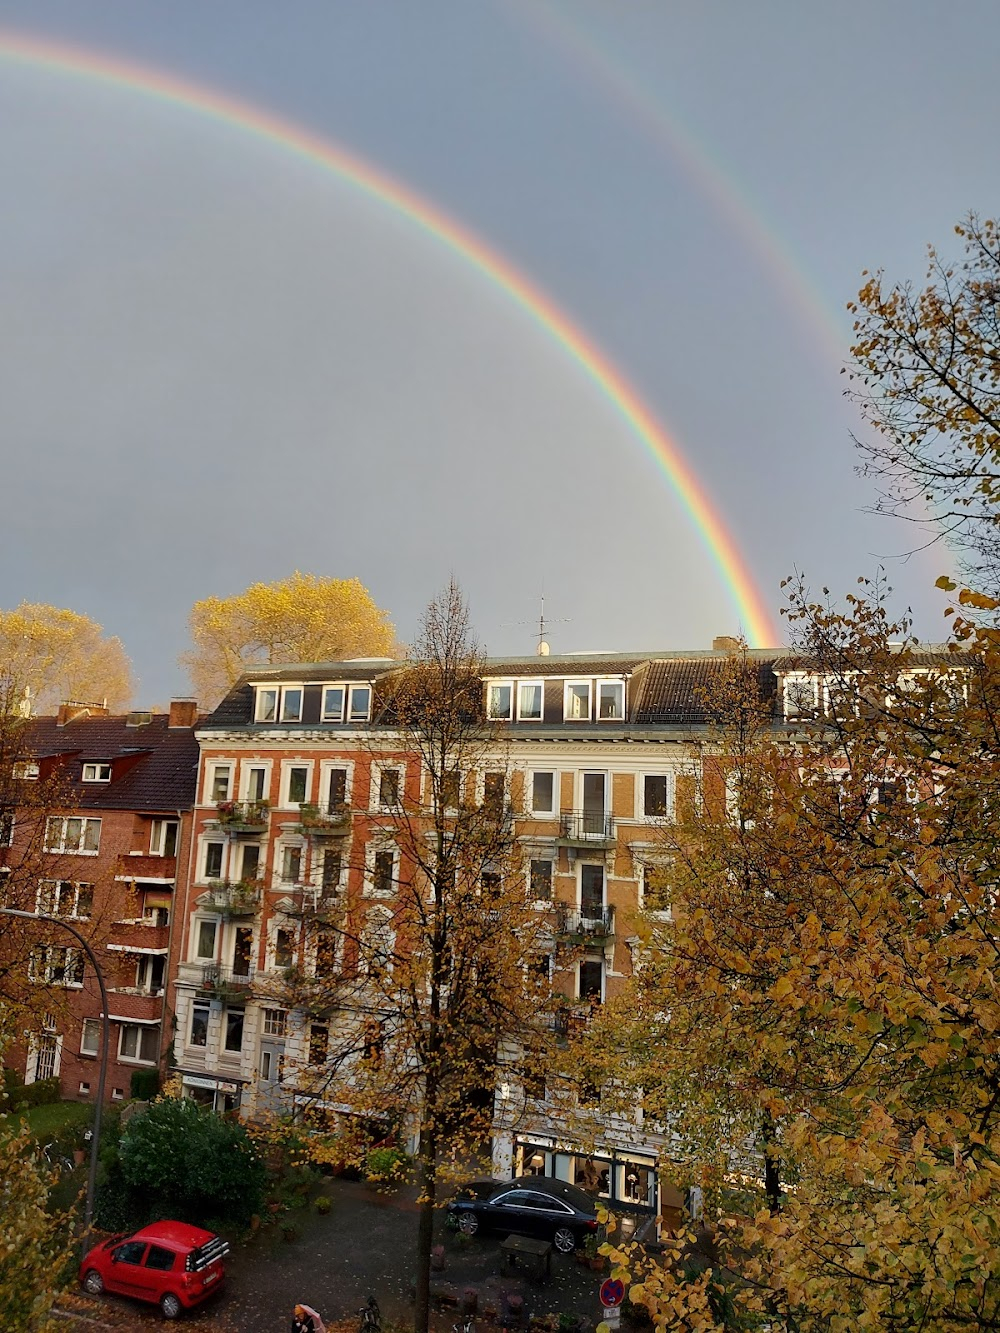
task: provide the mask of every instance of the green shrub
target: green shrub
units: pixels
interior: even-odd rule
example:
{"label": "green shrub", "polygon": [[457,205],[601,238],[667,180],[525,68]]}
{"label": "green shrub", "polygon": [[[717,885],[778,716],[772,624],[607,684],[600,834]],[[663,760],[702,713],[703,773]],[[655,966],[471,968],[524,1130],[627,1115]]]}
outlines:
{"label": "green shrub", "polygon": [[159,1070],[155,1069],[143,1069],[133,1071],[130,1082],[130,1092],[131,1098],[136,1100],[151,1101],[158,1095],[160,1086]]}
{"label": "green shrub", "polygon": [[314,1203],[317,1213],[324,1216],[330,1213],[332,1205],[332,1200],[327,1196],[321,1195],[316,1197]]}
{"label": "green shrub", "polygon": [[42,1080],[26,1085],[15,1075],[15,1082],[8,1084],[6,1075],[11,1071],[5,1071],[5,1083],[12,1109],[18,1110],[58,1102],[61,1096],[60,1081],[58,1077]]}
{"label": "green shrub", "polygon": [[372,1149],[368,1152],[365,1162],[365,1172],[368,1179],[383,1181],[399,1181],[402,1177],[409,1160],[406,1154],[397,1147],[387,1146]]}

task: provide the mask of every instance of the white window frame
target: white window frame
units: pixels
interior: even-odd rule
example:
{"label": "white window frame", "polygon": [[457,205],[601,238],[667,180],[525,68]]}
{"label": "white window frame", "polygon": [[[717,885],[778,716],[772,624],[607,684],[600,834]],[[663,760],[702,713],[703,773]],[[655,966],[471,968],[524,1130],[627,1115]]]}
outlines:
{"label": "white window frame", "polygon": [[[550,819],[554,817],[559,808],[560,797],[561,777],[559,770],[543,769],[530,769],[527,774],[529,790],[528,794],[530,808],[528,812],[531,817],[542,819]],[[535,809],[534,802],[534,779],[536,774],[552,776],[552,801],[549,809]]]}
{"label": "white window frame", "polygon": [[[540,723],[544,720],[545,702],[545,683],[543,678],[538,679],[522,680],[517,681],[516,696],[517,718],[518,722]],[[522,690],[538,688],[539,694],[539,712],[537,716],[526,715],[522,709]]]}
{"label": "white window frame", "polygon": [[[517,682],[512,679],[499,678],[486,681],[486,715],[488,721],[511,721],[514,715],[515,702],[517,695]],[[510,701],[506,713],[491,711],[491,696],[493,689],[507,688],[510,692]]]}
{"label": "white window frame", "polygon": [[[537,908],[550,908],[555,901],[555,881],[558,863],[555,855],[543,854],[539,855],[529,854],[526,865],[526,881],[528,898]],[[532,871],[532,862],[546,862],[551,868],[549,897],[539,898],[533,894]]]}
{"label": "white window frame", "polygon": [[602,875],[602,898],[601,909],[603,913],[608,907],[609,875],[608,868],[605,863],[594,860],[586,861],[578,860],[576,864],[576,909],[581,915],[585,915],[582,900],[582,883],[584,868],[600,870]]}
{"label": "white window frame", "polygon": [[[47,879],[39,882],[36,900],[36,911],[71,920],[89,920],[93,911],[93,893],[95,887],[92,883],[58,879]],[[91,892],[91,911],[82,916],[79,912],[80,888],[88,888]],[[62,911],[62,890],[64,885],[71,889],[72,903],[72,910],[68,912]]]}
{"label": "white window frame", "polygon": [[[592,679],[569,679],[564,682],[563,716],[564,722],[591,722],[593,715],[594,687]],[[572,689],[577,689],[586,686],[588,706],[586,716],[570,715],[569,704]]]}
{"label": "white window frame", "polygon": [[[79,1048],[79,1055],[86,1057],[98,1057],[100,1053],[100,1046],[103,1024],[99,1018],[83,1018],[81,1025]],[[94,1039],[92,1045],[87,1042],[88,1033],[93,1034]]]}
{"label": "white window frame", "polygon": [[[305,698],[305,688],[303,684],[297,683],[282,684],[281,691],[279,722],[284,723],[301,723],[303,714]],[[298,709],[293,715],[290,711],[289,696],[293,695],[298,692]]]}
{"label": "white window frame", "polygon": [[[288,1035],[288,1009],[273,1007],[263,1007],[262,1012],[262,1026],[261,1030],[263,1036],[278,1039],[285,1039]],[[273,1017],[280,1014],[280,1019]]]}
{"label": "white window frame", "polygon": [[40,777],[40,763],[33,761],[20,761],[13,764],[12,774],[15,779],[27,781],[37,781]]}
{"label": "white window frame", "polygon": [[[240,767],[240,777],[239,781],[240,799],[244,801],[258,801],[267,802],[269,798],[272,770],[272,762],[268,760],[253,759],[242,761]],[[259,798],[251,795],[251,774],[256,771],[263,771],[264,775],[262,794]]]}
{"label": "white window frame", "polygon": [[327,809],[330,780],[330,775],[333,771],[342,770],[346,772],[344,802],[348,809],[351,805],[354,779],[354,761],[345,759],[320,760],[319,769],[317,799],[318,806],[323,810]]}
{"label": "white window frame", "polygon": [[30,1034],[28,1038],[28,1056],[26,1064],[24,1081],[26,1086],[38,1080],[38,1057],[42,1041],[54,1041],[54,1054],[52,1074],[48,1077],[59,1078],[61,1069],[61,1058],[63,1046],[63,1037],[50,1031],[45,1031]]}
{"label": "white window frame", "polygon": [[397,936],[392,911],[388,908],[374,902],[365,912],[362,932],[363,946],[361,952],[359,972],[363,975],[368,975],[371,969],[371,951],[369,941],[375,932],[386,940],[387,946],[385,953],[388,959],[387,973],[392,974]]}
{"label": "white window frame", "polygon": [[101,762],[87,762],[82,765],[82,783],[110,783],[112,776],[112,764]]}
{"label": "white window frame", "polygon": [[[196,998],[192,1000],[186,1028],[186,1038],[185,1045],[194,1050],[208,1050],[211,1042],[212,1012],[212,1007],[209,1001]],[[193,1023],[195,1012],[199,1010],[205,1010],[205,1017],[206,1039],[204,1044],[193,1042]]]}
{"label": "white window frame", "polygon": [[[676,773],[669,769],[643,770],[638,776],[637,791],[636,796],[637,802],[636,818],[647,823],[653,822],[670,821],[674,819],[676,806]],[[647,778],[664,778],[666,786],[665,795],[665,811],[664,815],[647,814],[645,807],[645,786]]]}
{"label": "white window frame", "polygon": [[[370,844],[366,850],[365,875],[362,896],[378,901],[390,901],[396,898],[398,894],[400,857],[398,847],[393,844],[376,842]],[[375,875],[376,855],[387,854],[392,855],[392,889],[387,893],[375,889]]]}
{"label": "white window frame", "polygon": [[180,841],[180,821],[176,819],[169,819],[164,818],[151,820],[149,854],[153,856],[162,857],[166,855],[165,849],[167,838],[167,826],[172,826],[176,829],[175,840],[175,851],[172,855],[176,856]]}
{"label": "white window frame", "polygon": [[[84,956],[81,950],[72,946],[52,945],[38,945],[32,952],[29,961],[29,974],[32,982],[76,990],[82,990],[84,982]],[[57,979],[53,974],[55,969],[52,961],[53,955],[61,955],[62,963],[63,977]],[[68,980],[66,974],[72,969],[79,976],[79,980]]]}
{"label": "white window frame", "polygon": [[[280,918],[273,918],[268,926],[266,960],[267,970],[274,971],[295,967],[300,951],[301,942],[298,936],[294,925],[291,921]],[[277,960],[277,945],[279,932],[284,932],[291,937],[292,944],[291,949],[292,959],[290,963],[280,964]]]}
{"label": "white window frame", "polygon": [[[307,882],[306,865],[306,845],[301,839],[282,839],[275,844],[275,860],[274,869],[275,877],[281,884],[301,884]],[[285,877],[285,855],[294,851],[299,851],[299,874],[297,878],[293,879]]]}
{"label": "white window frame", "polygon": [[[344,683],[326,683],[321,686],[321,707],[320,722],[328,724],[334,724],[343,723],[346,715],[348,696],[348,686]],[[339,713],[335,714],[327,705],[327,693],[335,690],[340,691],[341,697]]]}
{"label": "white window frame", "polygon": [[[206,764],[206,782],[204,794],[205,804],[215,806],[232,798],[235,763],[232,759],[209,760]],[[215,789],[218,770],[228,770],[228,777],[224,794],[216,794]]]}
{"label": "white window frame", "polygon": [[[192,931],[190,951],[192,960],[199,963],[217,961],[219,956],[219,948],[222,931],[222,924],[219,917],[201,914],[192,918]],[[214,929],[212,954],[202,954],[198,952],[202,925],[211,925]]]}
{"label": "white window frame", "polygon": [[[347,719],[349,723],[358,724],[367,723],[371,718],[372,705],[374,694],[373,685],[369,682],[360,682],[348,686]],[[355,705],[355,696],[362,692],[367,692],[367,702],[363,711]]]}
{"label": "white window frame", "polygon": [[[255,722],[269,722],[276,723],[278,719],[280,706],[280,687],[272,685],[257,685],[255,689],[255,697],[254,718]],[[263,703],[268,697],[273,697],[273,707],[264,708]]]}
{"label": "white window frame", "polygon": [[[97,856],[99,852],[102,820],[98,818],[72,815],[68,816],[50,816],[46,822],[44,851],[48,852],[92,856]],[[81,845],[69,846],[65,843],[69,824],[76,819],[80,825],[79,844],[86,842],[91,825],[96,827],[96,847],[88,848]],[[51,829],[57,823],[62,824],[58,842],[51,841]]]}
{"label": "white window frame", "polygon": [[[782,693],[783,715],[786,720],[799,720],[813,718],[821,712],[821,701],[825,693],[821,679],[817,674],[803,671],[793,671],[785,674],[782,683]],[[808,712],[802,712],[800,707],[791,705],[790,696],[790,688],[794,688],[807,685],[812,695],[812,702]]]}
{"label": "white window frame", "polygon": [[[624,680],[615,678],[598,678],[596,684],[596,720],[604,722],[621,722],[625,721],[626,699],[626,684]],[[620,713],[612,717],[601,717],[601,692],[603,687],[613,687],[620,692],[620,701],[621,709]]]}
{"label": "white window frame", "polygon": [[[128,1022],[120,1024],[118,1047],[118,1061],[122,1063],[146,1066],[156,1066],[159,1058],[159,1023]],[[152,1058],[143,1058],[140,1054],[130,1055],[125,1053],[124,1048],[126,1034],[132,1031],[136,1033],[136,1052],[141,1051],[144,1033],[155,1031],[156,1037],[157,1054]]]}
{"label": "white window frame", "polygon": [[[370,809],[376,813],[397,812],[401,807],[401,801],[405,792],[405,783],[406,773],[404,764],[389,762],[383,763],[379,762],[372,766],[372,784],[370,796]],[[382,805],[381,798],[382,774],[393,770],[398,774],[397,795],[397,802],[392,805]]]}
{"label": "white window frame", "polygon": [[[198,880],[203,883],[226,879],[228,852],[227,840],[216,837],[201,838],[201,845],[199,849],[199,865],[201,872]],[[218,875],[208,873],[208,850],[210,846],[221,846],[220,867]]]}
{"label": "white window frame", "polygon": [[574,965],[574,1002],[580,1004],[593,1002],[592,997],[585,997],[580,994],[580,968],[586,963],[599,964],[601,969],[601,988],[599,1002],[602,1006],[606,1001],[606,993],[608,969],[606,959],[594,957],[581,957]]}
{"label": "white window frame", "polygon": [[[156,997],[162,996],[166,988],[167,976],[166,962],[163,954],[148,953],[139,955],[136,961],[136,974],[135,987],[136,991],[143,995]],[[164,959],[164,971],[160,987],[154,987],[151,983],[151,974],[154,964],[153,960],[159,958]]]}
{"label": "white window frame", "polygon": [[[301,804],[309,804],[313,783],[313,761],[300,758],[281,760],[280,785],[280,808],[287,810],[298,811]],[[302,802],[290,800],[289,793],[291,774],[294,769],[306,769],[305,793]]]}

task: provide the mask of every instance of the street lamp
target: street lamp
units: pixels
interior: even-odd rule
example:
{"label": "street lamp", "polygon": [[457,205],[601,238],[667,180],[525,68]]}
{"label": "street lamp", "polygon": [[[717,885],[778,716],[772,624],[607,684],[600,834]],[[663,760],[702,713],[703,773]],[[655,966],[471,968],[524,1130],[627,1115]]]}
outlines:
{"label": "street lamp", "polygon": [[27,920],[46,922],[59,926],[73,935],[85,952],[94,970],[100,990],[102,1007],[102,1034],[97,1097],[92,1138],[90,1148],[90,1159],[85,1206],[85,1228],[88,1234],[92,1227],[93,1219],[100,1134],[101,1130],[110,1037],[109,1007],[106,987],[102,970],[89,943],[77,929],[62,918],[47,914],[35,913],[12,908],[0,907],[0,914]]}

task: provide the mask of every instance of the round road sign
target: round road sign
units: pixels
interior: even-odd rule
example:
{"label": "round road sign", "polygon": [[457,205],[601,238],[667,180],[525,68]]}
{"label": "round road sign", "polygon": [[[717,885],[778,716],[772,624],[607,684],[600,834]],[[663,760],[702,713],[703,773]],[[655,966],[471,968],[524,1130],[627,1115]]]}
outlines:
{"label": "round road sign", "polygon": [[600,1290],[600,1298],[603,1306],[617,1306],[621,1304],[625,1295],[625,1285],[620,1279],[608,1278],[602,1284]]}

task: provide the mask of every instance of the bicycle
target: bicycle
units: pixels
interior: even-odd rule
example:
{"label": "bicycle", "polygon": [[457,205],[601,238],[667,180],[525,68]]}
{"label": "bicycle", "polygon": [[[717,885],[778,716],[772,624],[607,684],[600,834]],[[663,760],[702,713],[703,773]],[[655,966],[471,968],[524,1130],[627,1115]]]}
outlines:
{"label": "bicycle", "polygon": [[452,1325],[453,1333],[476,1333],[475,1322],[473,1315],[469,1314],[460,1321]]}
{"label": "bicycle", "polygon": [[359,1333],[381,1333],[382,1325],[382,1319],[380,1309],[374,1295],[369,1295],[366,1305],[360,1308],[359,1312],[360,1318]]}

